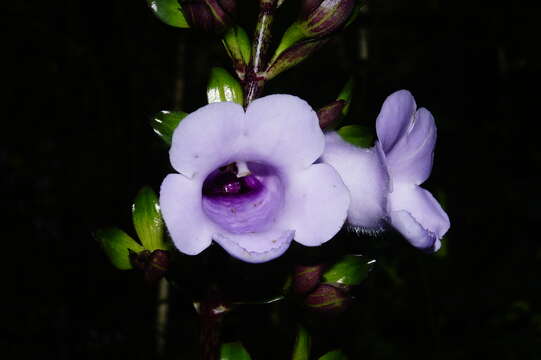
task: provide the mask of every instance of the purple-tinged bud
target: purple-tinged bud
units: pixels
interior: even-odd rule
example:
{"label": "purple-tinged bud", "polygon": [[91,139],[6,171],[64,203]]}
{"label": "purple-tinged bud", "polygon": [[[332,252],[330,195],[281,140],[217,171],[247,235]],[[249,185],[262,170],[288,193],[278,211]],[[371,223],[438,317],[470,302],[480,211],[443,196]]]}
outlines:
{"label": "purple-tinged bud", "polygon": [[184,1],[181,4],[186,20],[191,27],[205,31],[220,34],[226,31],[233,23],[233,17],[236,12],[236,0],[194,0],[190,1]]}
{"label": "purple-tinged bud", "polygon": [[351,301],[351,299],[346,290],[330,284],[320,284],[316,289],[305,298],[305,305],[311,310],[315,312],[331,315],[339,314],[347,309]]}
{"label": "purple-tinged bud", "polygon": [[293,289],[295,293],[300,295],[308,293],[319,285],[321,281],[321,276],[324,269],[323,265],[305,266],[299,265],[294,268]]}
{"label": "purple-tinged bud", "polygon": [[319,37],[327,35],[335,31],[345,23],[351,14],[357,0],[323,0],[317,7],[315,6],[316,1],[308,1],[308,3],[305,7],[303,4],[303,9],[313,9],[308,13],[302,15],[299,24],[300,27],[307,36],[314,37]]}
{"label": "purple-tinged bud", "polygon": [[319,124],[322,129],[330,128],[336,124],[342,115],[342,111],[346,104],[346,101],[342,100],[336,100],[318,110],[317,111],[317,115],[319,119]]}
{"label": "purple-tinged bud", "polygon": [[206,4],[196,1],[191,2],[186,2],[182,3],[182,7],[187,23],[193,28],[202,30],[206,32],[210,32],[214,31],[215,22],[213,18],[210,10]]}

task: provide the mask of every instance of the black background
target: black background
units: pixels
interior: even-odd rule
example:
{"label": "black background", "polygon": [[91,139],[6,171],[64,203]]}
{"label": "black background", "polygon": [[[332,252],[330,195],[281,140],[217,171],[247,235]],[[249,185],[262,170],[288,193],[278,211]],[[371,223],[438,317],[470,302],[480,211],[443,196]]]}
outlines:
{"label": "black background", "polygon": [[[494,359],[534,359],[541,344],[541,315],[539,269],[541,254],[536,226],[540,224],[538,183],[541,154],[535,125],[539,119],[537,93],[528,86],[539,83],[540,56],[536,20],[538,10],[517,3],[487,6],[432,0],[373,0],[368,13],[313,58],[269,83],[266,93],[292,93],[305,99],[316,109],[333,99],[351,73],[359,80],[349,121],[372,125],[385,96],[403,87],[412,91],[418,104],[428,108],[436,118],[439,136],[432,176],[425,186],[442,199],[452,222],[444,253],[436,257],[410,248],[398,235],[356,239],[361,249],[379,261],[369,280],[356,291],[357,303],[346,315],[325,324],[305,320],[314,335],[314,355],[342,346],[352,359],[463,359],[481,355]],[[0,153],[3,214],[4,313],[0,333],[3,359],[33,359],[45,356],[58,359],[156,359],[154,338],[155,290],[144,286],[139,273],[118,271],[110,265],[91,234],[99,227],[116,225],[131,233],[130,204],[140,187],[147,184],[156,189],[170,169],[166,149],[149,127],[149,117],[161,109],[182,109],[189,112],[205,104],[205,87],[210,66],[230,66],[217,40],[210,36],[166,26],[154,17],[143,1],[111,0],[107,2],[85,1],[11,2],[4,45],[4,88],[7,92]],[[288,359],[299,311],[274,307],[287,317],[278,323],[266,315],[269,309],[255,306],[233,315],[224,328],[224,340],[242,340],[255,359]],[[181,295],[173,297],[165,358],[190,359],[197,357],[197,319],[187,300]],[[274,273],[270,264],[250,267],[234,262],[226,276],[239,277],[235,289],[263,289]],[[226,256],[213,247],[191,271],[209,274],[222,270],[210,260]],[[276,21],[277,35],[293,20],[297,1],[287,0]],[[244,6],[241,19],[246,28],[252,29],[256,1],[238,1]],[[361,31],[368,35],[368,59],[360,58]],[[291,264],[303,249],[295,248],[277,264]],[[247,273],[264,274],[258,281],[244,278]]]}

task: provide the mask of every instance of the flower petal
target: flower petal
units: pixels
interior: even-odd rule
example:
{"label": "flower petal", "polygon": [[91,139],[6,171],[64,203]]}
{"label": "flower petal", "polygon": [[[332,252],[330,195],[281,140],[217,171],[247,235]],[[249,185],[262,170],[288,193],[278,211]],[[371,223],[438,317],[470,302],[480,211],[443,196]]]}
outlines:
{"label": "flower petal", "polygon": [[336,132],[326,134],[326,148],[320,160],[330,165],[338,172],[351,194],[351,202],[348,213],[348,221],[351,225],[371,231],[381,229],[383,219],[386,213],[386,195],[388,191],[388,174],[375,147],[368,149],[357,147],[345,142]]}
{"label": "flower petal", "polygon": [[331,239],[341,228],[345,222],[350,201],[349,191],[334,168],[326,164],[315,164],[305,170],[288,174],[285,199],[284,214],[281,221],[287,224],[287,227],[295,230],[295,241],[307,246],[317,246]]}
{"label": "flower petal", "polygon": [[418,185],[422,184],[429,176],[432,169],[434,149],[436,141],[436,128],[434,119],[431,113],[425,108],[421,108],[415,114],[413,121],[408,130],[387,155],[387,162],[391,175],[395,181],[414,183]]}
{"label": "flower petal", "polygon": [[319,120],[314,110],[303,99],[290,95],[271,95],[253,101],[246,110],[246,127],[244,131],[245,140],[243,144],[246,152],[245,156],[246,160],[265,160],[280,168],[305,168],[309,166],[322,154],[325,142],[323,134],[319,126]]}
{"label": "flower petal", "polygon": [[202,198],[201,183],[197,181],[188,179],[182,175],[178,174],[169,174],[164,180],[161,186],[160,193],[160,206],[163,217],[170,235],[176,247],[182,252],[189,255],[196,255],[202,251],[210,245],[214,226],[203,212],[201,204]]}
{"label": "flower petal", "polygon": [[190,178],[197,176],[205,176],[216,168],[232,161],[237,151],[238,140],[241,136],[245,121],[244,109],[238,104],[227,102],[220,102],[207,105],[193,112],[183,119],[173,133],[172,144],[169,154],[172,166],[180,173]]}
{"label": "flower petal", "polygon": [[389,195],[389,200],[388,204],[391,224],[395,228],[415,247],[436,250],[441,246],[439,241],[448,230],[450,226],[450,222],[448,216],[430,192],[416,185],[411,184],[395,183],[393,191]]}
{"label": "flower petal", "polygon": [[295,232],[291,230],[287,230],[281,231],[274,230],[266,232],[260,233],[243,234],[217,233],[213,235],[213,239],[225,249],[232,256],[243,261],[253,263],[260,263],[268,261],[280,256],[287,250],[290,245],[292,239]]}
{"label": "flower petal", "polygon": [[416,109],[416,103],[411,93],[406,90],[400,90],[387,97],[376,120],[376,131],[379,140],[385,153],[391,151],[394,146],[407,130]]}

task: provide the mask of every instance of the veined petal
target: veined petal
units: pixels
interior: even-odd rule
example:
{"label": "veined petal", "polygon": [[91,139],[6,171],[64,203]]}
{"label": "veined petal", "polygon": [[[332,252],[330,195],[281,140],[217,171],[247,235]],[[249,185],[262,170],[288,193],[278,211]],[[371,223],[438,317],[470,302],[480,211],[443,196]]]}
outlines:
{"label": "veined petal", "polygon": [[294,240],[306,246],[317,246],[331,239],[341,228],[345,222],[350,201],[349,191],[334,168],[326,164],[315,164],[304,170],[290,174],[287,179],[286,201],[282,221],[290,228],[295,230]]}
{"label": "veined petal", "polygon": [[201,183],[197,181],[189,179],[182,175],[178,174],[169,174],[164,180],[161,186],[160,193],[160,208],[168,230],[171,237],[176,247],[182,252],[191,255],[196,255],[202,251],[210,245],[214,226],[204,213],[201,204],[202,200]]}
{"label": "veined petal", "polygon": [[245,116],[242,106],[228,102],[220,102],[207,105],[191,113],[181,121],[173,134],[172,143],[169,154],[172,166],[179,172],[189,178],[196,176],[205,176],[210,172],[220,166],[233,161],[238,149],[238,143],[243,131]]}
{"label": "veined petal", "polygon": [[391,175],[395,181],[413,183],[420,185],[428,178],[432,169],[434,149],[436,141],[436,128],[434,119],[431,113],[425,108],[421,108],[416,112],[412,122],[407,131],[386,156]]}
{"label": "veined petal", "polygon": [[376,131],[379,140],[385,153],[389,153],[407,130],[411,120],[414,115],[416,108],[416,104],[414,99],[410,92],[406,90],[400,90],[387,97],[376,120]]}
{"label": "veined petal", "polygon": [[414,246],[419,248],[437,250],[440,245],[440,240],[448,230],[450,226],[450,222],[448,217],[435,198],[426,190],[416,185],[411,184],[395,183],[393,190],[389,195],[388,205],[391,225],[396,229]]}
{"label": "veined petal", "polygon": [[245,157],[251,156],[248,160],[264,160],[280,168],[305,168],[309,166],[322,154],[325,142],[323,134],[319,126],[319,121],[317,115],[310,105],[300,98],[290,95],[270,95],[253,101],[246,110],[246,124],[243,142]]}
{"label": "veined petal", "polygon": [[259,263],[269,261],[282,255],[289,247],[295,232],[291,230],[284,230],[282,231],[274,230],[261,233],[238,234],[224,233],[215,233],[212,238],[219,244],[231,255],[243,261],[253,263]]}
{"label": "veined petal", "polygon": [[351,194],[351,204],[348,211],[348,221],[351,225],[368,230],[379,230],[386,213],[386,205],[389,181],[386,169],[375,147],[367,149],[357,147],[346,142],[336,132],[326,133],[326,146],[321,161],[330,165],[338,172]]}

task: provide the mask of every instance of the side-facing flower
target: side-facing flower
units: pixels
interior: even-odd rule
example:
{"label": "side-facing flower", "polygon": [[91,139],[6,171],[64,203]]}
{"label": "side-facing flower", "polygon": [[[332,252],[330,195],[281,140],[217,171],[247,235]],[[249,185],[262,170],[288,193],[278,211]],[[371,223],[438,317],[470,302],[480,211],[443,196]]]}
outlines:
{"label": "side-facing flower", "polygon": [[429,177],[432,167],[436,133],[434,118],[429,111],[423,108],[417,109],[415,101],[410,92],[402,90],[390,95],[385,101],[376,121],[376,129],[378,140],[375,146],[369,149],[358,148],[343,141],[337,133],[327,133],[327,146],[321,160],[335,167],[350,190],[352,198],[352,203],[349,210],[348,220],[353,226],[368,230],[378,229],[381,220],[385,220],[406,238],[415,247],[436,251],[441,245],[440,240],[450,227],[450,222],[448,216],[431,193],[419,186]]}
{"label": "side-facing flower", "polygon": [[253,263],[269,261],[284,253],[293,239],[306,246],[317,246],[331,239],[340,229],[345,221],[350,200],[349,192],[336,171],[328,164],[314,164],[324,151],[325,138],[319,127],[317,115],[305,101],[290,95],[271,95],[253,101],[245,111],[240,105],[227,102],[209,104],[188,115],[179,125],[173,135],[170,157],[172,165],[180,174],[169,174],[161,184],[160,205],[164,220],[175,245],[181,252],[192,255],[198,254],[215,241],[234,257]]}

